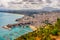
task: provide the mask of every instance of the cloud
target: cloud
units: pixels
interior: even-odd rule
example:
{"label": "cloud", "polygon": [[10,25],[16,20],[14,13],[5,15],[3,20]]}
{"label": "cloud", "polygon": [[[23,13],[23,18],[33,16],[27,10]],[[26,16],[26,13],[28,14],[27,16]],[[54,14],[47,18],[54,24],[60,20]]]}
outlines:
{"label": "cloud", "polygon": [[15,9],[27,9],[25,8],[30,9],[40,9],[47,6],[50,7],[59,8],[60,6],[59,7],[60,3],[59,5],[60,0],[39,0],[41,1],[37,0],[32,1],[34,2],[29,2],[29,0],[24,1],[22,0],[0,0],[0,7],[8,8]]}

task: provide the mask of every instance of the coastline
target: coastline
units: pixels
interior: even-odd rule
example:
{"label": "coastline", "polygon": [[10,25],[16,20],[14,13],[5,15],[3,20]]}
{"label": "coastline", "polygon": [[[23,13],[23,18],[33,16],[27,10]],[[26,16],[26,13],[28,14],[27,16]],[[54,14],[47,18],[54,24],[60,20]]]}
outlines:
{"label": "coastline", "polygon": [[[57,18],[60,18],[60,13],[56,13],[54,12],[48,13],[49,12],[45,13],[39,14],[41,13],[37,14],[35,14],[31,16],[26,16],[26,15],[22,18],[17,18],[19,19],[16,24],[9,24],[2,28],[6,29],[11,30],[11,29],[22,25],[23,27],[21,28],[25,28],[25,25],[27,25],[31,28],[29,29],[33,29],[31,30],[34,31],[38,29],[36,28],[43,27],[46,25],[44,24],[49,24],[47,23],[52,24],[55,22],[56,22]],[[27,28],[28,28],[28,27],[27,26]],[[19,27],[19,29],[20,29],[20,28]]]}
{"label": "coastline", "polygon": [[[19,25],[18,26],[22,24],[23,25],[33,25],[29,27],[31,27],[31,29],[36,30],[36,28],[40,28],[36,26],[44,26],[46,23],[47,22],[47,23],[52,24],[55,22],[56,22],[57,18],[60,18],[60,13],[52,12],[46,12],[48,13],[44,13],[40,14],[42,13],[35,14],[31,16],[26,16],[26,15],[22,18],[15,19],[18,21],[16,22],[18,23],[11,25],[10,25],[7,27],[15,25],[16,27],[16,24]],[[45,21],[46,21],[46,22],[45,22]]]}

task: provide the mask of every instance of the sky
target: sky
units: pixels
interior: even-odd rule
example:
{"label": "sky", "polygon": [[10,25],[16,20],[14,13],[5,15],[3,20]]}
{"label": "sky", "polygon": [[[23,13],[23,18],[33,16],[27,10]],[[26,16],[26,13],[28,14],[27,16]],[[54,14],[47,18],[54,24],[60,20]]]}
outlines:
{"label": "sky", "polygon": [[[48,0],[42,0],[42,1],[40,0],[40,1],[34,0],[35,1],[35,4],[31,4],[32,2],[28,2],[29,0],[25,2],[23,0],[0,0],[0,9],[2,7],[2,8],[11,8],[11,9],[26,9],[27,8],[27,9],[40,9],[42,8],[48,6],[48,7],[60,8],[60,3],[59,2],[60,2],[60,0],[50,0],[48,1]],[[51,3],[47,3],[51,1]],[[31,1],[31,0],[30,0]],[[43,1],[43,2],[42,2]],[[33,3],[34,3],[34,2]]]}

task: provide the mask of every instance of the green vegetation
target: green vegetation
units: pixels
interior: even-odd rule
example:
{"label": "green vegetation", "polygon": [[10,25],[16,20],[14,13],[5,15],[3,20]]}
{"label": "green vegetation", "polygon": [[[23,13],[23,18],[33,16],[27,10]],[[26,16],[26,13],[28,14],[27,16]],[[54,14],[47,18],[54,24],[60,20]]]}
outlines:
{"label": "green vegetation", "polygon": [[[16,39],[17,40],[56,40],[56,37],[60,36],[60,19],[58,18],[57,17],[57,21],[54,25],[50,24],[52,25],[48,24],[42,28],[41,27],[37,29],[37,30],[24,35]],[[60,40],[60,39],[59,38],[59,40]]]}

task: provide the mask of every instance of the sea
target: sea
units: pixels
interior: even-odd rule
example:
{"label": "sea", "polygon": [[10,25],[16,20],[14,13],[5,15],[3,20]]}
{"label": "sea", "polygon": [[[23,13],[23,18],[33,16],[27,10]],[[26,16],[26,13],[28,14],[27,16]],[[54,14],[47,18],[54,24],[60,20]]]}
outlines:
{"label": "sea", "polygon": [[26,27],[26,25],[24,28],[21,26],[16,27],[10,30],[6,29],[5,29],[2,27],[8,24],[13,24],[18,22],[14,21],[19,18],[22,18],[24,15],[17,14],[9,13],[0,12],[0,40],[13,40],[23,35],[29,33],[27,32],[32,32],[33,31],[30,27]]}

